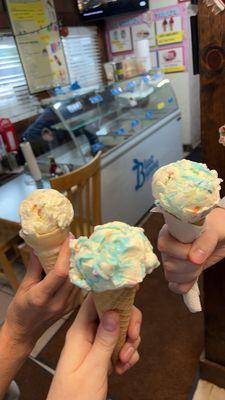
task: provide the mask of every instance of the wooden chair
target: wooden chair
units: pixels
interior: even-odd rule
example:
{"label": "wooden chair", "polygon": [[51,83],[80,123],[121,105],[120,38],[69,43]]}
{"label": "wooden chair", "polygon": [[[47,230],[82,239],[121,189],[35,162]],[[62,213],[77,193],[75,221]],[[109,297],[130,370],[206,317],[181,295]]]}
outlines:
{"label": "wooden chair", "polygon": [[[0,276],[3,275],[7,278],[15,293],[19,286],[19,282],[13,269],[12,263],[19,257],[19,253],[17,247],[18,243],[20,239],[18,235],[20,227],[16,224],[11,223],[0,219]],[[13,253],[10,258],[9,253]]]}
{"label": "wooden chair", "polygon": [[75,217],[71,225],[71,232],[77,237],[84,235],[90,236],[95,226],[101,224],[101,201],[100,178],[100,168],[101,152],[99,152],[91,162],[70,173],[64,175],[51,180],[51,187],[65,194],[74,206]]}

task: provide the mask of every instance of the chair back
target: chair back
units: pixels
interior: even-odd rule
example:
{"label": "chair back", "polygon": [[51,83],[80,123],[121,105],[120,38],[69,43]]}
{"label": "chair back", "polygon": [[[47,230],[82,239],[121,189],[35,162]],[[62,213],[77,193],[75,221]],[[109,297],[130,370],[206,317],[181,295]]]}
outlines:
{"label": "chair back", "polygon": [[95,158],[85,165],[70,173],[51,179],[51,187],[61,192],[66,195],[73,205],[74,209],[75,217],[71,225],[71,232],[77,237],[84,235],[90,236],[93,231],[95,226],[101,224],[101,198],[100,175],[100,171],[101,151],[95,157]]}

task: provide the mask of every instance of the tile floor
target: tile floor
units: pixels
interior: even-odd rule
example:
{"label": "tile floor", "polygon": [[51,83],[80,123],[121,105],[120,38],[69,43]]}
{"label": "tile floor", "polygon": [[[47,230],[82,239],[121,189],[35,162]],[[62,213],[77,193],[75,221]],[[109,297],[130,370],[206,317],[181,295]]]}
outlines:
{"label": "tile floor", "polygon": [[193,400],[225,400],[225,390],[216,386],[209,382],[202,380],[200,380],[197,387],[196,391],[194,395]]}

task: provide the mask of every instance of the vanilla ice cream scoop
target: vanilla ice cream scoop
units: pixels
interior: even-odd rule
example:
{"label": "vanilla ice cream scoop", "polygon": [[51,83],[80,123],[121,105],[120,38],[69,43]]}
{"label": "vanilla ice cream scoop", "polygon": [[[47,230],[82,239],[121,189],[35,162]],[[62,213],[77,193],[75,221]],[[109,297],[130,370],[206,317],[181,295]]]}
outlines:
{"label": "vanilla ice cream scoop", "polygon": [[19,214],[20,212],[22,230],[25,235],[45,235],[59,229],[64,229],[70,226],[74,214],[72,205],[68,199],[64,195],[57,191],[52,189],[40,189],[31,193],[21,204]]}
{"label": "vanilla ice cream scoop", "polygon": [[205,164],[195,162],[184,159],[168,165],[164,166],[157,170],[153,177],[152,186],[153,195],[156,200],[156,204],[160,205],[165,210],[183,221],[194,223],[204,218],[210,210],[218,204],[220,200],[220,184],[222,180],[218,178],[217,170],[209,170]]}
{"label": "vanilla ice cream scoop", "polygon": [[152,247],[142,228],[133,227],[121,222],[112,222],[107,224],[95,227],[94,233],[89,238],[85,237],[81,237],[70,241],[71,252],[70,273],[70,278],[73,283],[78,286],[89,291],[100,292],[125,288],[135,287],[138,283],[142,282],[146,274],[150,274],[153,270],[159,266],[159,262],[156,256],[153,252]]}

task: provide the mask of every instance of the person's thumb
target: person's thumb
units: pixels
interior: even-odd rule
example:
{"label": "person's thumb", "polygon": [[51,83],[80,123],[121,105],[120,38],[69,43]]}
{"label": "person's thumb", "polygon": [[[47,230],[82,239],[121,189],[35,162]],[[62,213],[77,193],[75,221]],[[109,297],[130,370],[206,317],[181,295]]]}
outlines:
{"label": "person's thumb", "polygon": [[217,245],[218,241],[218,236],[216,232],[216,231],[206,229],[201,235],[200,237],[195,240],[190,250],[189,254],[189,258],[192,263],[197,264],[203,264],[209,257],[214,251]]}
{"label": "person's thumb", "polygon": [[113,311],[109,311],[104,314],[99,325],[93,346],[91,351],[94,362],[100,365],[104,368],[108,368],[110,360],[117,342],[119,335],[119,314]]}

